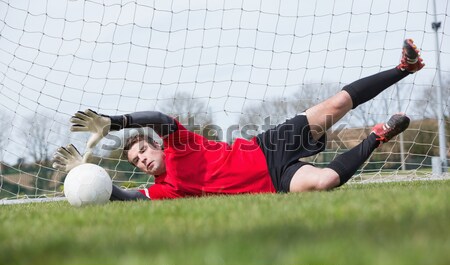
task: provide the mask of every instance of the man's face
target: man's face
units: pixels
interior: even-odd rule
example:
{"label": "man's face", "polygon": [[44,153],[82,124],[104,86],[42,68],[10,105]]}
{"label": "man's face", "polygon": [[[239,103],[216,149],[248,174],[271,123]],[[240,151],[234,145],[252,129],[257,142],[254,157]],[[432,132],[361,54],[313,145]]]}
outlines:
{"label": "man's face", "polygon": [[160,175],[166,172],[165,161],[165,155],[163,151],[158,144],[155,148],[146,141],[143,140],[136,143],[132,146],[128,152],[128,160],[134,165],[144,172],[151,175]]}

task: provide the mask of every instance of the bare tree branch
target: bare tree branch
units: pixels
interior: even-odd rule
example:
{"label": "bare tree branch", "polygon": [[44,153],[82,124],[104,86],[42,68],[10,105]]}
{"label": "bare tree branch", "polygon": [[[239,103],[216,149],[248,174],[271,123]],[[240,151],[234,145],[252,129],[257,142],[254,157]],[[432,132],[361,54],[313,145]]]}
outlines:
{"label": "bare tree branch", "polygon": [[36,116],[32,119],[30,121],[32,127],[29,133],[28,144],[28,149],[30,155],[36,163],[41,164],[46,162],[50,157],[48,144],[47,139],[51,123],[50,121],[44,117],[39,115],[34,115]]}
{"label": "bare tree branch", "polygon": [[8,139],[7,135],[9,131],[8,128],[10,128],[9,122],[10,124],[11,120],[11,119],[6,113],[0,112],[0,128],[2,128],[0,131],[0,162],[2,161],[3,155],[4,150],[8,144]]}
{"label": "bare tree branch", "polygon": [[[435,86],[430,86],[422,90],[421,98],[422,100],[421,104],[418,104],[418,107],[426,118],[436,118],[438,117],[436,105],[438,104],[437,99],[437,94]],[[444,115],[448,117],[450,116],[450,78],[446,78],[448,79],[444,81],[444,86],[442,89],[442,103],[444,106]]]}
{"label": "bare tree branch", "polygon": [[[327,84],[309,84],[304,86],[292,95],[287,95],[283,99],[282,97],[274,98],[262,101],[258,104],[245,107],[243,112],[244,112],[239,122],[240,128],[254,128],[256,132],[264,131],[279,124],[292,117],[321,102],[336,93],[338,87]],[[237,137],[251,138],[253,135],[244,134]]]}
{"label": "bare tree branch", "polygon": [[159,106],[159,111],[174,117],[178,119],[180,123],[184,125],[188,130],[201,134],[207,138],[211,140],[217,140],[221,137],[217,133],[218,128],[212,127],[213,123],[213,120],[211,112],[205,103],[204,99],[194,98],[189,94],[184,92],[179,92],[174,95],[173,99],[169,102],[164,102],[164,105]]}

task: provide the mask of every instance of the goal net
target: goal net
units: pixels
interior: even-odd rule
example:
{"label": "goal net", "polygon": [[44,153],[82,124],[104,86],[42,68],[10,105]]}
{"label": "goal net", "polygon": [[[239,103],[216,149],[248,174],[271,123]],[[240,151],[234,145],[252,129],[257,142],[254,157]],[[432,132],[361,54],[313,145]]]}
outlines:
{"label": "goal net", "polygon": [[[426,68],[386,90],[376,98],[352,111],[329,131],[326,151],[308,160],[323,167],[338,154],[354,146],[366,136],[374,124],[384,121],[395,112],[405,112],[413,119],[410,127],[404,134],[378,149],[352,180],[361,181],[433,178],[432,161],[439,154],[436,88],[440,86],[437,73],[436,54],[440,57],[447,146],[449,141],[450,30],[448,25],[449,3],[443,0],[436,0],[438,21],[442,23],[438,33],[439,49],[436,53],[433,1],[415,0],[386,0],[260,1],[238,0],[215,1],[67,0],[0,0],[0,199],[61,196],[65,174],[52,169],[52,155],[57,148],[72,143],[83,153],[88,134],[69,132],[69,119],[77,111],[89,108],[108,115],[122,114],[145,110],[155,110],[177,116],[190,128],[215,140],[231,142],[237,137],[249,137],[298,113],[339,91],[343,86],[362,77],[395,67],[399,62],[402,43],[405,38],[412,38],[422,51]],[[97,163],[107,169],[115,184],[130,188],[150,185],[154,179],[131,166],[119,155],[123,139],[136,131],[121,131],[102,141],[94,152]]]}

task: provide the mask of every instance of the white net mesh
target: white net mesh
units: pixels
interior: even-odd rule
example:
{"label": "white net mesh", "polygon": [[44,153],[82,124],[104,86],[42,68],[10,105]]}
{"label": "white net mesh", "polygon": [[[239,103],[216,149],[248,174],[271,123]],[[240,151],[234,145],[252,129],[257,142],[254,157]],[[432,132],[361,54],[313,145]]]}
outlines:
{"label": "white net mesh", "polygon": [[[353,146],[368,134],[368,127],[385,120],[394,112],[407,112],[413,121],[401,142],[399,138],[376,151],[354,179],[401,178],[428,177],[431,173],[431,157],[439,155],[435,89],[437,85],[435,36],[431,24],[434,20],[432,1],[402,0],[253,1],[244,0],[226,1],[114,1],[0,0],[0,176],[0,198],[34,197],[60,195],[64,175],[51,169],[51,157],[57,147],[73,143],[83,153],[87,135],[69,133],[69,119],[76,111],[91,108],[101,113],[113,115],[143,110],[157,110],[183,117],[194,116],[197,125],[214,124],[222,129],[213,138],[229,142],[242,135],[240,128],[247,124],[257,125],[257,131],[264,129],[264,120],[270,116],[270,124],[275,124],[339,91],[344,85],[365,76],[396,66],[399,62],[403,38],[413,38],[421,50],[427,67],[415,75],[411,75],[376,98],[348,114],[330,133],[328,149],[311,160],[323,166],[339,153]],[[153,178],[139,172],[118,157],[118,142],[112,138],[103,142],[95,152],[99,163],[108,169],[116,184],[127,186],[149,185]],[[441,71],[445,86],[443,100],[444,114],[449,118],[450,44],[448,20],[449,6],[447,1],[437,0],[438,20],[443,23],[439,31]],[[449,139],[449,126],[447,118],[447,143]]]}

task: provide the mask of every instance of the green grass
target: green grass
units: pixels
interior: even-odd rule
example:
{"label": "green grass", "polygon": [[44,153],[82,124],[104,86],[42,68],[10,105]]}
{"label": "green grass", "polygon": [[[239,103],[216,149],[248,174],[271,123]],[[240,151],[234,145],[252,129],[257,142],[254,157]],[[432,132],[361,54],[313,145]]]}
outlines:
{"label": "green grass", "polygon": [[0,264],[235,264],[434,264],[450,264],[450,181],[411,182],[347,185],[336,191],[298,194],[281,194],[214,197],[153,202],[118,202],[100,206],[73,208],[66,202],[0,206]]}

